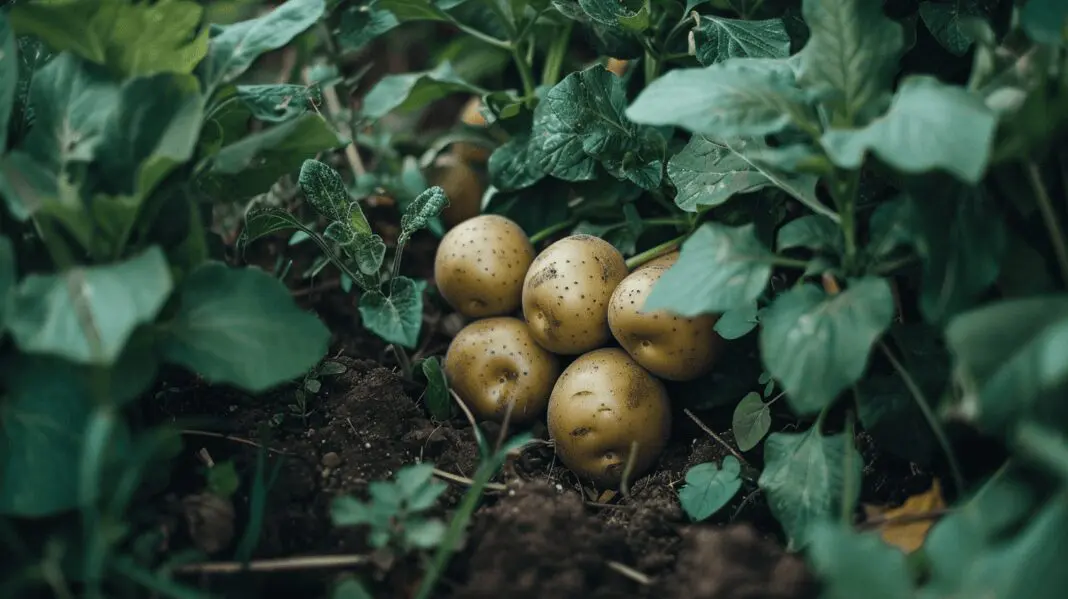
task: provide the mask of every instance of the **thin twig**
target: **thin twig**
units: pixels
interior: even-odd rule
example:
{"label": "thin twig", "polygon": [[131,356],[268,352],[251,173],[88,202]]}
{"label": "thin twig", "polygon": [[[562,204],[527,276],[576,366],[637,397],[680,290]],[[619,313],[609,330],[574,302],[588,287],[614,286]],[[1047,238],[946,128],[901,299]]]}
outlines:
{"label": "thin twig", "polygon": [[619,573],[637,583],[644,586],[652,585],[652,580],[649,576],[619,562],[613,560],[609,560],[605,562],[609,568]]}
{"label": "thin twig", "polygon": [[1049,194],[1043,182],[1041,173],[1038,167],[1032,160],[1026,164],[1027,177],[1037,200],[1054,252],[1060,271],[1063,283],[1068,284],[1068,246],[1056,212]]}
{"label": "thin twig", "polygon": [[277,572],[326,568],[336,568],[362,565],[370,562],[370,558],[365,555],[322,555],[318,556],[310,556],[268,559],[251,561],[246,564],[242,562],[210,562],[189,564],[175,568],[175,573],[225,574],[248,571],[257,572]]}
{"label": "thin twig", "polygon": [[[435,468],[433,471],[434,475],[453,482],[467,486],[473,485],[474,481],[468,478],[454,474],[441,470]],[[499,491],[506,491],[507,487],[505,484],[489,482],[484,485],[484,488]]]}
{"label": "thin twig", "polygon": [[223,439],[250,446],[264,449],[269,452],[281,455],[294,455],[293,453],[271,448],[245,438],[214,432],[189,429],[183,429],[180,434],[187,435],[209,437]]}
{"label": "thin twig", "polygon": [[589,501],[585,501],[585,506],[603,509],[635,510],[637,506],[625,504],[614,504],[597,502]]}
{"label": "thin twig", "polygon": [[911,514],[903,514],[892,516],[878,516],[867,520],[857,525],[859,529],[864,530],[871,529],[886,525],[891,526],[909,524],[928,521],[937,519],[954,511],[952,508],[940,508],[926,512]]}
{"label": "thin twig", "polygon": [[747,467],[751,466],[742,454],[725,441],[700,420],[700,419],[687,408],[684,408],[684,413],[706,433],[727,450],[743,464]]}

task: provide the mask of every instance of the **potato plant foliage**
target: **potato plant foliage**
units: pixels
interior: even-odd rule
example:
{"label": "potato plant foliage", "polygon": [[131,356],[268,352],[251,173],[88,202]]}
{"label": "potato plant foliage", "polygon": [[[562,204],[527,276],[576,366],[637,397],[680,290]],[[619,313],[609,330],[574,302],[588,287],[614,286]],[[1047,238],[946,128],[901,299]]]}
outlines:
{"label": "potato plant foliage", "polygon": [[[145,429],[131,415],[130,404],[152,388],[165,365],[184,367],[209,381],[259,393],[304,376],[324,357],[331,334],[270,272],[226,266],[212,216],[218,206],[240,206],[241,248],[266,235],[291,230],[320,249],[316,271],[332,266],[356,298],[363,327],[394,347],[406,378],[413,376],[406,352],[420,347],[427,282],[399,274],[404,247],[420,228],[440,237],[447,192],[428,184],[423,172],[453,143],[490,147],[483,212],[508,216],[538,242],[559,233],[596,235],[612,244],[634,266],[680,247],[643,306],[687,317],[719,315],[714,328],[726,341],[719,367],[696,383],[672,388],[674,404],[732,412],[739,456],[690,469],[678,497],[692,520],[724,517],[743,495],[758,494],[781,525],[788,548],[802,552],[829,597],[973,597],[1057,597],[1068,585],[1062,532],[1068,529],[1068,119],[1068,1],[1046,0],[288,0],[247,19],[213,23],[210,4],[183,0],[24,0],[0,3],[0,390],[0,539],[33,522],[44,535],[0,571],[26,569],[13,583],[34,587],[75,580],[88,596],[199,596],[138,550],[159,540],[133,513],[175,451],[179,429]],[[939,474],[951,491],[951,512],[934,525],[921,552],[909,558],[854,525],[865,468],[856,440],[862,430],[882,448]],[[328,108],[330,95],[348,100],[362,83],[345,61],[380,40],[428,23],[457,34],[440,60],[417,72],[387,74],[363,92],[357,107]],[[430,139],[400,137],[387,128],[457,94],[481,97],[486,128],[456,127]],[[475,503],[467,502],[451,525],[414,516],[400,541],[377,529],[375,543],[425,549],[458,539]],[[276,83],[251,76],[262,55],[297,47],[303,81]],[[368,197],[395,199],[401,215],[393,248],[363,212]],[[992,463],[959,456],[960,430],[981,434],[1006,451],[1009,459]],[[431,408],[448,416],[451,408],[438,356],[422,361]],[[378,505],[345,500],[334,514],[340,525],[371,522]],[[419,477],[418,512],[442,492],[423,467],[397,476]],[[418,592],[428,597],[454,546],[444,544]],[[287,208],[286,187],[311,208],[303,214]],[[620,74],[604,68],[608,57],[628,61]],[[493,472],[487,463],[475,478],[484,486]]]}

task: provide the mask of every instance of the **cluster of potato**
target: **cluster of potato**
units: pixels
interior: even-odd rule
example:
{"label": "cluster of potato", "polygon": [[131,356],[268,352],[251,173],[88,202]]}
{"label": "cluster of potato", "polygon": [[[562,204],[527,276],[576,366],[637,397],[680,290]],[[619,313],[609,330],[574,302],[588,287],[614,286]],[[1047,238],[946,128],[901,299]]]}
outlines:
{"label": "cluster of potato", "polygon": [[[678,257],[675,252],[629,271],[622,255],[610,243],[591,235],[573,235],[559,240],[538,253],[517,223],[498,215],[480,215],[458,224],[442,238],[435,260],[435,281],[440,294],[456,311],[472,320],[452,339],[443,367],[450,384],[467,406],[481,418],[501,422],[508,414],[511,423],[528,423],[547,413],[548,429],[562,463],[586,479],[608,487],[619,485],[634,443],[637,448],[630,476],[641,475],[654,465],[669,436],[672,420],[669,400],[662,380],[691,380],[709,372],[724,342],[714,330],[717,315],[684,318],[664,311],[642,312],[642,306],[654,284]],[[561,362],[574,357],[564,369]]]}

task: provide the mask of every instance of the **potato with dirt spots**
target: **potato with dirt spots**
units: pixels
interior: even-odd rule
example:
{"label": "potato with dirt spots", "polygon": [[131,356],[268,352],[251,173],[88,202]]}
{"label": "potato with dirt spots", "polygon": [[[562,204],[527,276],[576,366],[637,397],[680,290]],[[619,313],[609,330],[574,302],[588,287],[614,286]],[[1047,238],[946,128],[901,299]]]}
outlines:
{"label": "potato with dirt spots", "polygon": [[437,288],[447,303],[465,317],[474,318],[505,315],[514,312],[520,307],[524,277],[535,256],[535,250],[528,237],[518,224],[502,216],[485,214],[466,220],[447,232],[441,240],[435,257],[434,274]]}
{"label": "potato with dirt spots", "polygon": [[521,424],[530,422],[544,414],[551,393],[560,371],[559,359],[536,343],[524,321],[514,317],[493,317],[472,322],[462,329],[451,342],[444,361],[444,371],[451,387],[469,408],[481,418],[502,422],[510,402],[514,402],[509,422]]}
{"label": "potato with dirt spots", "polygon": [[616,286],[627,274],[626,262],[620,252],[608,242],[590,235],[572,235],[550,245],[535,258],[527,273],[523,284],[522,299],[523,314],[536,340],[545,348],[560,355],[578,355],[601,346],[611,338],[607,320],[608,302]]}
{"label": "potato with dirt spots", "polygon": [[613,336],[636,362],[656,376],[672,381],[690,381],[705,374],[712,368],[726,341],[714,330],[719,314],[709,314],[686,318],[664,310],[646,311],[642,308],[653,287],[670,266],[659,264],[636,269],[618,285],[609,302],[608,320]]}
{"label": "potato with dirt spots", "polygon": [[651,267],[659,266],[668,267],[673,266],[678,260],[680,256],[680,252],[676,250],[670,253],[658,257],[635,268],[635,271]]}
{"label": "potato with dirt spots", "polygon": [[548,405],[548,429],[558,456],[565,465],[581,477],[602,486],[619,487],[633,442],[637,442],[637,450],[630,476],[631,481],[649,470],[656,462],[670,435],[671,421],[670,403],[664,385],[619,348],[602,348],[582,355],[566,368],[555,384]]}

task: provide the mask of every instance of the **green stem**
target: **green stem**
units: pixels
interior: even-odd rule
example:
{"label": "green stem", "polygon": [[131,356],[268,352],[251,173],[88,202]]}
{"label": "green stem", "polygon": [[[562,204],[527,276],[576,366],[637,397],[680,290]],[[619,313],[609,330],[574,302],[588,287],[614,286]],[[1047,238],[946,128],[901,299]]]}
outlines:
{"label": "green stem", "polygon": [[1066,245],[1065,236],[1049,195],[1042,180],[1040,171],[1034,161],[1029,161],[1026,166],[1027,177],[1034,193],[1050,238],[1062,277],[1062,284],[1068,284],[1068,245]]}
{"label": "green stem", "polygon": [[512,54],[513,60],[519,72],[522,82],[524,93],[524,98],[528,99],[534,97],[536,85],[530,63],[523,54],[522,49],[522,44],[517,44],[512,47]]}
{"label": "green stem", "polygon": [[843,437],[846,445],[846,450],[843,454],[846,461],[843,472],[843,495],[840,507],[840,516],[842,524],[848,527],[853,524],[853,509],[857,498],[853,492],[856,481],[852,480],[854,469],[851,461],[856,454],[854,447],[855,443],[854,426],[854,413],[849,409],[846,418],[846,424]]}
{"label": "green stem", "polygon": [[645,52],[643,64],[644,64],[644,74],[646,86],[650,85],[657,77],[659,72],[659,61],[654,55],[653,49],[647,45]]}
{"label": "green stem", "polygon": [[806,269],[810,263],[806,261],[775,256],[767,260],[773,265],[789,268]]}
{"label": "green stem", "polygon": [[953,477],[957,492],[962,493],[965,487],[962,472],[945,432],[921,389],[903,364],[896,358],[883,341],[879,341],[878,345],[893,367],[898,373],[921,411],[945,456]]}
{"label": "green stem", "polygon": [[1068,482],[1068,440],[1058,432],[1040,424],[1025,421],[1017,426],[1012,438],[1012,443],[1020,453],[1039,463],[1050,472],[1057,475],[1063,482]]}
{"label": "green stem", "polygon": [[687,218],[651,218],[642,220],[643,224],[647,226],[689,226],[691,221]]}
{"label": "green stem", "polygon": [[468,35],[495,47],[509,51],[513,49],[513,44],[507,41],[499,39],[469,26],[453,18],[448,21],[460,30]]}
{"label": "green stem", "polygon": [[833,191],[832,195],[837,209],[845,244],[845,265],[847,270],[851,270],[855,265],[857,253],[855,214],[856,197],[859,187],[860,171],[848,171],[845,177],[837,177],[832,186]]}
{"label": "green stem", "polygon": [[542,85],[550,87],[558,82],[560,74],[570,41],[573,25],[573,21],[568,20],[567,24],[561,30],[559,34],[553,41],[548,50],[542,74]]}
{"label": "green stem", "polygon": [[627,269],[633,269],[643,264],[675,250],[689,235],[685,234],[666,242],[662,243],[632,257],[626,261]]}
{"label": "green stem", "polygon": [[833,402],[826,405],[819,413],[816,420],[812,427],[816,429],[816,432],[822,434],[822,430],[826,420],[827,416],[833,407],[834,403]]}
{"label": "green stem", "polygon": [[535,245],[557,233],[567,229],[575,225],[574,219],[571,219],[557,223],[539,231],[530,236],[530,242]]}

